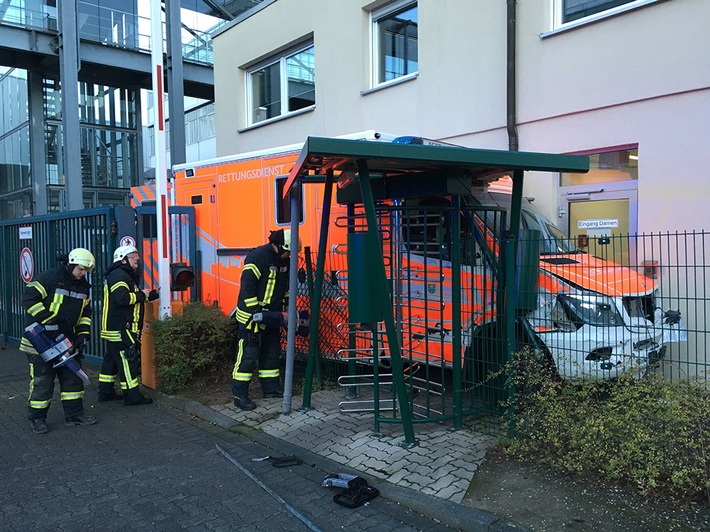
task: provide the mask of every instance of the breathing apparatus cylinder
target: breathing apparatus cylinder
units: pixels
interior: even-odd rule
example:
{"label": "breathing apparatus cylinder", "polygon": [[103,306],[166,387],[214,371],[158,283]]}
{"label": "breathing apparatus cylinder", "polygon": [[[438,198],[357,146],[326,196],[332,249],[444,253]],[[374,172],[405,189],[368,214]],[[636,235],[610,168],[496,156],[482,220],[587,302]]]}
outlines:
{"label": "breathing apparatus cylinder", "polygon": [[25,328],[24,335],[29,341],[43,360],[51,364],[56,368],[61,366],[65,366],[78,376],[86,385],[90,382],[88,376],[74,359],[79,353],[70,340],[60,333],[56,339],[52,339],[47,333],[45,327],[36,321]]}

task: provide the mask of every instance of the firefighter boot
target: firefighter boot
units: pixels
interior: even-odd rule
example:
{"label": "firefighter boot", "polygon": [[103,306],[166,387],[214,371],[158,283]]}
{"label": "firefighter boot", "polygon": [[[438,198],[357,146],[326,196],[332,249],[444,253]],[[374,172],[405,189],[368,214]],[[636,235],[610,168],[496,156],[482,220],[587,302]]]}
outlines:
{"label": "firefighter boot", "polygon": [[254,410],[257,406],[249,397],[245,395],[244,397],[236,397],[235,395],[234,402],[234,406],[243,410],[247,411]]}
{"label": "firefighter boot", "polygon": [[141,394],[141,398],[135,398],[130,400],[124,398],[124,406],[133,406],[148,405],[153,402],[152,398],[145,396]]}
{"label": "firefighter boot", "polygon": [[73,416],[65,417],[65,426],[72,426],[77,425],[84,426],[93,425],[97,423],[96,417],[91,416],[81,413]]}
{"label": "firefighter boot", "polygon": [[275,388],[268,391],[264,391],[263,393],[263,397],[266,398],[283,398],[284,394],[283,390],[279,388]]}
{"label": "firefighter boot", "polygon": [[31,419],[30,421],[33,432],[39,434],[44,434],[49,432],[49,428],[45,419],[43,418],[36,419]]}
{"label": "firefighter boot", "polygon": [[149,405],[154,401],[149,397],[145,396],[137,387],[125,391],[123,397],[125,406],[132,406]]}
{"label": "firefighter boot", "polygon": [[270,377],[268,378],[261,378],[260,382],[264,398],[283,398],[284,392],[280,385],[279,378],[277,377]]}
{"label": "firefighter boot", "polygon": [[232,380],[232,390],[234,397],[234,406],[242,410],[250,411],[256,409],[256,404],[249,398],[248,394],[249,382],[236,381]]}
{"label": "firefighter boot", "polygon": [[113,393],[103,394],[99,394],[98,399],[99,402],[107,402],[111,401],[122,400],[124,399],[123,395],[118,394],[114,391],[111,392]]}

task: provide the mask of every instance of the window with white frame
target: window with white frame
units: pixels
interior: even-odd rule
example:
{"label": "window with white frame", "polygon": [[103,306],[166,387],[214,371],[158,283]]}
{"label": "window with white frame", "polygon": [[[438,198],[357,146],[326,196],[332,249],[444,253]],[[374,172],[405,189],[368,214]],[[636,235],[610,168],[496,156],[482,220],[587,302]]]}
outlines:
{"label": "window with white frame", "polygon": [[418,4],[409,0],[398,0],[372,12],[373,56],[373,85],[377,85],[413,74],[418,71]]}
{"label": "window with white frame", "polygon": [[650,3],[649,0],[555,0],[559,7],[559,24],[565,24],[608,11],[624,6],[633,7],[629,4],[643,4]]}
{"label": "window with white frame", "polygon": [[260,64],[247,72],[247,91],[248,125],[252,125],[315,105],[315,72],[314,47],[312,43],[289,51]]}

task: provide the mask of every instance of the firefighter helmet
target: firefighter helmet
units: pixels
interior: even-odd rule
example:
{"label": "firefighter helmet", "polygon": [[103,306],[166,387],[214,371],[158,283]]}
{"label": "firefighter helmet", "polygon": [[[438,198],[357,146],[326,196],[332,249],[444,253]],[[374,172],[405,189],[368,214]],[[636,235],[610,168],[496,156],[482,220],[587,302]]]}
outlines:
{"label": "firefighter helmet", "polygon": [[68,265],[78,265],[90,271],[95,267],[95,259],[92,253],[88,250],[84,248],[74,248],[68,255]]}
{"label": "firefighter helmet", "polygon": [[[291,231],[290,229],[286,229],[285,231],[284,229],[284,241],[283,246],[282,246],[285,251],[291,251]],[[301,242],[300,237],[298,237],[297,250],[299,253],[301,250]]]}
{"label": "firefighter helmet", "polygon": [[114,262],[119,262],[123,260],[126,256],[132,253],[138,253],[138,249],[133,246],[127,245],[129,246],[121,246],[117,248],[114,252],[113,258]]}

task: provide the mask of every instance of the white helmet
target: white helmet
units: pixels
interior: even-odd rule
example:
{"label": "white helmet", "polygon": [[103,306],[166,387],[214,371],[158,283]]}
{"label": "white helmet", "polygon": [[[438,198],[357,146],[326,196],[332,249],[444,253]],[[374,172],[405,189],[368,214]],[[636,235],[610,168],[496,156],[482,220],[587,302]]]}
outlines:
{"label": "white helmet", "polygon": [[93,270],[95,263],[95,259],[92,253],[88,250],[84,248],[74,248],[68,255],[68,264],[73,265],[78,265],[84,268],[89,271]]}
{"label": "white helmet", "polygon": [[114,263],[122,261],[126,256],[132,253],[138,253],[137,248],[133,246],[120,246],[114,251],[113,258]]}

